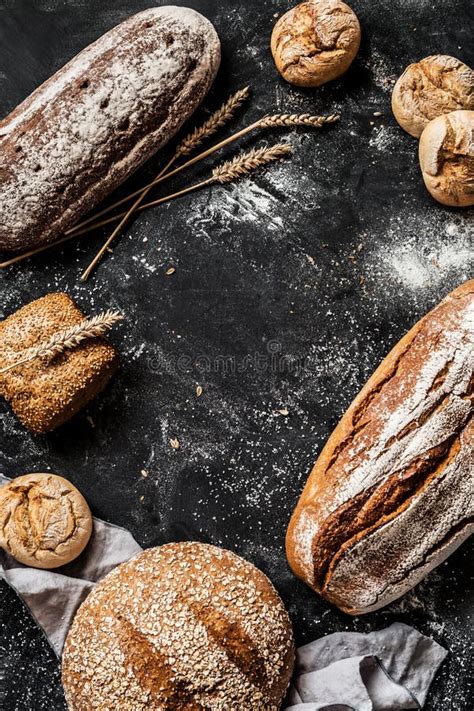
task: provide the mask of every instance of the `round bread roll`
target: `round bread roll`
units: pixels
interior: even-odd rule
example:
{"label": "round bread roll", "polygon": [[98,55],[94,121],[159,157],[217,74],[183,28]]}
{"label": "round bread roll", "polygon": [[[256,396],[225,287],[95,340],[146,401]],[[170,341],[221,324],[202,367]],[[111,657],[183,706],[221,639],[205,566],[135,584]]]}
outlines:
{"label": "round bread roll", "polygon": [[423,178],[426,186],[431,195],[439,202],[445,205],[457,207],[462,207],[474,205],[474,111],[461,110],[452,112],[446,115],[437,117],[428,123],[421,136],[419,146],[419,157]]}
{"label": "round bread roll", "polygon": [[278,70],[285,80],[294,85],[304,87],[316,87],[341,76],[346,72],[356,55],[360,45],[361,32],[358,18],[349,6],[340,0],[309,0],[298,5],[282,16],[274,26],[271,41],[271,48],[274,60]]}
{"label": "round bread roll", "polygon": [[458,59],[447,55],[434,55],[425,58],[416,63],[410,64],[396,82],[392,95],[392,109],[395,117],[400,126],[411,135],[418,138],[429,121],[452,111],[465,109],[470,110],[474,109],[474,71]]}
{"label": "round bread roll", "polygon": [[279,709],[291,677],[294,659],[294,646],[290,621],[280,598],[266,576],[252,565],[231,552],[200,543],[173,543],[145,551],[113,570],[92,591],[78,610],[66,640],[62,663],[62,679],[70,711],[88,711],[92,709],[119,709],[123,711],[156,711],[166,709],[212,709],[218,711],[233,709]]}
{"label": "round bread roll", "polygon": [[75,559],[83,550],[89,541],[92,530],[92,516],[84,497],[69,481],[57,475],[46,473],[33,473],[18,477],[0,489],[0,545],[14,558],[25,565],[45,569],[57,568]]}

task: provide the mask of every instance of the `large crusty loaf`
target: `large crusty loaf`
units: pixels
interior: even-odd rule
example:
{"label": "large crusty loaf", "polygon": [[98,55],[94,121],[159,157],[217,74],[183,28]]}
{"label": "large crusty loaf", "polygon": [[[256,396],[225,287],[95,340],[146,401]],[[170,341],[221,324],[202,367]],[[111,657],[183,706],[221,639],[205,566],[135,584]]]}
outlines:
{"label": "large crusty loaf", "polygon": [[33,473],[20,476],[0,488],[0,545],[17,560],[26,565],[43,569],[57,568],[70,562],[79,556],[89,541],[92,530],[92,516],[86,501],[79,491],[67,480],[62,477],[48,473]]}
{"label": "large crusty loaf", "polygon": [[291,520],[287,535],[287,557],[294,572],[320,594],[350,614],[366,613],[388,604],[415,585],[469,536],[473,527],[473,498],[474,474],[472,402],[474,343],[474,281],[469,281],[451,293],[404,336],[378,368],[351,405],[329,439],[313,469]]}
{"label": "large crusty loaf", "polygon": [[[102,390],[118,367],[118,355],[115,347],[104,338],[91,338],[53,358],[36,358],[0,375],[0,393],[10,404],[14,412],[24,426],[34,433],[44,433],[54,430],[72,417]],[[27,350],[47,341],[53,334],[82,322],[85,316],[66,293],[51,293],[26,305],[0,322],[0,370],[14,362]]]}
{"label": "large crusty loaf", "polygon": [[0,123],[0,249],[19,250],[51,241],[126,179],[131,173],[169,140],[194,111],[209,89],[220,63],[220,43],[214,28],[206,18],[190,9],[171,6],[145,10],[123,22],[85,49],[34,92]]}
{"label": "large crusty loaf", "polygon": [[96,586],[77,612],[67,638],[62,659],[62,677],[68,706],[71,711],[109,710],[146,711],[209,709],[214,711],[279,710],[291,676],[294,659],[294,647],[290,621],[280,598],[268,579],[254,566],[228,551],[200,543],[175,543],[147,550],[115,569]]}

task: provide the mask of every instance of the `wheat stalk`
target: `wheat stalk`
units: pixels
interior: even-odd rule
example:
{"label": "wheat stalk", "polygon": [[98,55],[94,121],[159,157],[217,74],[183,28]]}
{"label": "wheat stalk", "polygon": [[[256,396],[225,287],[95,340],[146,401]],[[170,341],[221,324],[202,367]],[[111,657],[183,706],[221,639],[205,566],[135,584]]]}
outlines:
{"label": "wheat stalk", "polygon": [[292,149],[289,144],[281,143],[268,148],[266,147],[251,150],[230,160],[215,168],[212,173],[212,177],[213,181],[223,184],[237,179],[257,168],[270,162],[278,160],[285,157],[291,153]]}
{"label": "wheat stalk", "polygon": [[19,359],[0,370],[0,374],[5,373],[14,368],[38,358],[51,358],[60,354],[67,350],[74,348],[81,344],[85,340],[102,336],[108,330],[118,321],[123,319],[123,315],[115,311],[108,310],[94,317],[84,320],[78,324],[54,333],[49,339],[19,353],[14,353],[13,357],[20,356]]}
{"label": "wheat stalk", "polygon": [[[173,160],[163,170],[153,181],[67,231],[64,237],[45,245],[35,248],[1,263],[0,268],[4,268],[28,258],[83,234],[112,223],[128,215],[126,211],[105,220],[95,221],[100,217],[126,202],[144,193],[148,194],[149,190],[163,181],[175,176],[187,168],[203,160],[212,154],[259,128],[288,128],[302,126],[313,128],[320,128],[325,125],[334,123],[340,119],[339,115],[333,114],[326,116],[312,116],[308,114],[277,114],[273,115],[266,115],[170,171],[165,172]],[[159,203],[155,202],[135,207],[132,206],[132,210],[137,211]],[[167,195],[163,202],[171,198]],[[109,244],[103,248],[105,252]]]}
{"label": "wheat stalk", "polygon": [[193,150],[202,144],[204,140],[214,134],[228,122],[234,115],[236,111],[248,97],[250,93],[248,86],[243,89],[238,91],[233,95],[215,112],[207,119],[203,125],[195,129],[183,139],[176,149],[176,156],[182,156],[189,155]]}

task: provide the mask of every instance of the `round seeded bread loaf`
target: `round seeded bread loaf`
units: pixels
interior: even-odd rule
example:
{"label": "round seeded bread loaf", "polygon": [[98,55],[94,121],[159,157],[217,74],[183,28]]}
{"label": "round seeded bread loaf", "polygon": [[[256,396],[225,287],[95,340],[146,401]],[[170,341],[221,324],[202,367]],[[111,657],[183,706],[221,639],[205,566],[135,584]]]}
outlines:
{"label": "round seeded bread loaf", "polygon": [[294,646],[290,621],[281,600],[269,580],[254,566],[228,551],[200,543],[175,543],[147,550],[115,569],[96,586],[79,609],[69,633],[64,650],[62,675],[68,707],[72,711],[87,711],[91,709],[130,711],[173,709],[210,709],[217,711],[236,709],[280,709],[291,675],[294,658]]}

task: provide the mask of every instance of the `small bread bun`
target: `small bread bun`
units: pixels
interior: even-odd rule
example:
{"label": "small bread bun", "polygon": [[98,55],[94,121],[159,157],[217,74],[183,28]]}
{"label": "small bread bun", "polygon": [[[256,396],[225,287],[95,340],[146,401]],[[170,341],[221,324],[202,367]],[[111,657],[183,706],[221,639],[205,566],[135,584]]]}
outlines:
{"label": "small bread bun", "polygon": [[426,186],[431,195],[439,202],[445,205],[457,207],[462,207],[474,205],[474,111],[460,110],[436,118],[429,122],[423,131],[419,145],[419,157],[423,178]]}
{"label": "small bread bun", "polygon": [[429,121],[437,117],[456,110],[474,110],[474,71],[458,59],[447,55],[434,55],[425,58],[416,63],[410,64],[396,82],[392,95],[392,109],[395,117],[400,126],[411,135],[418,138]]}
{"label": "small bread bun", "polygon": [[91,709],[119,709],[123,711],[161,711],[165,709],[210,709],[214,711],[279,709],[283,701],[293,668],[294,648],[291,624],[282,602],[269,580],[256,567],[230,552],[213,546],[192,542],[170,544],[146,550],[113,570],[92,591],[77,612],[66,641],[62,663],[62,676],[68,708],[72,711]]}
{"label": "small bread bun", "polygon": [[0,489],[0,545],[14,558],[25,565],[45,569],[57,568],[75,559],[83,550],[89,541],[92,530],[92,516],[86,501],[78,490],[68,480],[53,474],[32,473],[18,477]]}
{"label": "small bread bun", "polygon": [[304,87],[316,87],[341,76],[346,72],[356,55],[360,45],[361,33],[359,21],[352,9],[341,0],[309,0],[298,5],[282,16],[274,26],[271,41],[271,48],[276,67],[285,80],[294,85]]}

